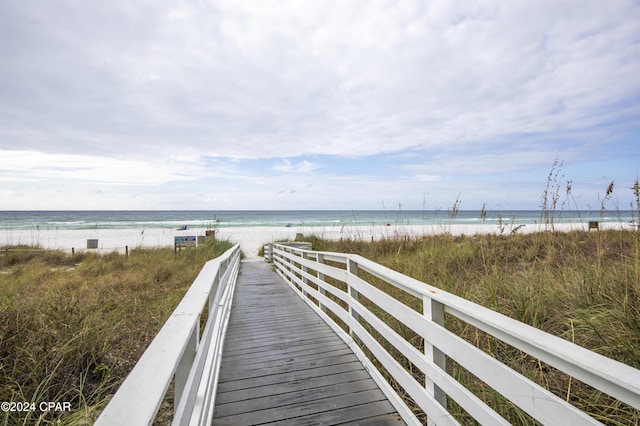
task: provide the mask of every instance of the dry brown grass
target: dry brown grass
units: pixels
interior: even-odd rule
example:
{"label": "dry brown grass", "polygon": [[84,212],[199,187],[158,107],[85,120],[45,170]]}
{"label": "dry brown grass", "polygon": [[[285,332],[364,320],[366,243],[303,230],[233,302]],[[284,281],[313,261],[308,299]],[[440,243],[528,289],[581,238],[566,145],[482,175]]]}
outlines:
{"label": "dry brown grass", "polygon": [[0,424],[91,424],[176,306],[206,261],[219,255],[232,246],[228,241],[216,241],[197,249],[184,250],[174,255],[173,248],[132,250],[129,257],[116,253],[101,255],[87,253],[73,256],[60,251],[26,251],[23,246],[20,251],[0,251],[0,401],[33,402],[52,401],[71,402],[71,413],[33,411],[22,413],[0,413]]}
{"label": "dry brown grass", "polygon": [[[373,242],[347,240],[327,241],[311,238],[315,249],[359,254],[399,272],[435,286],[636,368],[640,370],[640,306],[639,257],[640,233],[635,231],[561,232],[550,231],[530,234],[454,236],[444,234],[417,238],[403,237]],[[640,424],[640,411],[619,402],[458,320],[446,315],[447,327],[484,351],[605,423],[616,425]],[[447,370],[514,424],[536,424],[531,418],[454,362],[448,359]],[[389,319],[388,324],[419,349],[423,349],[424,341],[393,319]],[[388,286],[385,290],[408,305],[420,310],[420,302]],[[471,419],[453,403],[448,408],[464,423],[472,423]],[[416,380],[424,380],[419,371],[395,354],[408,371],[416,371]],[[379,286],[374,277],[366,277],[371,282]]]}

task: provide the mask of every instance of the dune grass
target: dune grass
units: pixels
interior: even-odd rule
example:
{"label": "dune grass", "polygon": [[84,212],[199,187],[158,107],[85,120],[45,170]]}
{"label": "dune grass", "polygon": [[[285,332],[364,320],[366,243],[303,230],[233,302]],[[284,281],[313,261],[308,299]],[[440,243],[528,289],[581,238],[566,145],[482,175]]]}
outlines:
{"label": "dune grass", "polygon": [[[211,241],[203,246],[174,253],[173,248],[133,249],[128,257],[114,252],[102,255],[85,252],[72,256],[62,251],[36,250],[32,247],[0,247],[0,401],[36,403],[36,409],[22,412],[0,412],[0,425],[29,424],[47,425],[52,424],[79,425],[91,424],[107,402],[108,396],[116,390],[183,296],[206,261],[220,255],[233,245],[227,241]],[[40,402],[70,402],[71,411],[40,411]]]}
{"label": "dune grass", "polygon": [[[640,369],[640,232],[603,230],[595,232],[576,231],[568,232],[551,231],[527,234],[457,236],[446,234],[418,237],[399,237],[377,241],[350,240],[332,241],[309,237],[316,250],[355,253],[419,280],[430,284],[636,368]],[[640,425],[640,412],[607,396],[463,323],[448,315],[446,322],[448,328],[483,350],[605,423],[615,425]],[[451,361],[447,361],[447,370],[514,424],[536,424],[530,417]],[[473,424],[472,420],[453,403],[448,407],[463,424]],[[407,335],[401,326],[392,326],[422,350],[424,344],[418,336]],[[395,297],[410,305],[417,302],[404,293],[396,291]],[[404,366],[411,372],[412,365]]]}

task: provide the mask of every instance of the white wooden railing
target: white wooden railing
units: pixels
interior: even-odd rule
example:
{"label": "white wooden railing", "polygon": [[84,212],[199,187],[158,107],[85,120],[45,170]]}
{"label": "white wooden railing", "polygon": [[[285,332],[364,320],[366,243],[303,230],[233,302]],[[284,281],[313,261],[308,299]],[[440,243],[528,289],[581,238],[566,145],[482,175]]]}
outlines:
{"label": "white wooden railing", "polygon": [[[217,389],[219,366],[225,333],[240,261],[240,248],[237,244],[218,258],[208,261],[198,275],[182,300],[129,374],[98,419],[95,425],[143,425],[152,424],[170,385],[174,381],[174,425],[199,424],[211,424],[215,394]],[[208,319],[201,335],[200,331],[200,318],[208,301]]]}
{"label": "white wooden railing", "polygon": [[[396,272],[357,255],[311,251],[273,243],[265,252],[280,275],[349,345],[408,424],[420,424],[418,419],[375,365],[381,364],[427,416],[429,424],[459,424],[447,410],[447,399],[451,399],[482,425],[509,424],[505,419],[447,373],[445,363],[450,358],[542,424],[574,425],[599,424],[598,421],[445,328],[445,313],[465,322],[563,372],[635,408],[640,410],[640,371],[461,298]],[[363,279],[379,280],[421,301],[422,313],[409,306]],[[424,350],[417,348],[388,325],[394,319],[424,340]],[[380,344],[383,339],[425,376],[425,382],[421,383],[391,354]],[[379,337],[375,337],[369,332],[372,328]],[[371,355],[377,359],[376,363],[369,359]],[[374,312],[364,305],[374,306]]]}

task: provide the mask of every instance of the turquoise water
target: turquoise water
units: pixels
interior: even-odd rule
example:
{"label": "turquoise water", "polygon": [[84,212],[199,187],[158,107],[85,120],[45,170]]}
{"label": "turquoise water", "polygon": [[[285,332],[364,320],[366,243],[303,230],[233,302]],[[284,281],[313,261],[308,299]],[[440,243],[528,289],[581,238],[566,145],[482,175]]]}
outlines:
{"label": "turquoise water", "polygon": [[233,227],[288,226],[337,226],[350,225],[363,226],[392,224],[390,225],[475,224],[496,224],[500,222],[520,224],[559,223],[584,223],[591,220],[606,222],[628,223],[637,220],[637,215],[631,211],[550,211],[547,218],[541,211],[525,210],[508,210],[483,212],[475,210],[461,210],[454,215],[446,211],[390,211],[380,210],[372,211],[316,210],[314,211],[0,211],[0,229],[30,230],[114,229],[134,229],[157,228],[176,229],[185,226],[196,229]]}

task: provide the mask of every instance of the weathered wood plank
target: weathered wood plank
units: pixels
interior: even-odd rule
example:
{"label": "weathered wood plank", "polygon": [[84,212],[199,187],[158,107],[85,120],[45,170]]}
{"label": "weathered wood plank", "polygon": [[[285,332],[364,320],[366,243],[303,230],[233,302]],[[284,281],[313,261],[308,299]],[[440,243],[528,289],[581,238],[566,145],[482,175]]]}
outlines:
{"label": "weathered wood plank", "polygon": [[271,360],[275,362],[281,359],[286,359],[308,353],[320,354],[334,350],[338,348],[344,348],[341,342],[317,342],[315,341],[311,343],[306,342],[293,348],[289,347],[282,347],[266,353],[262,352],[249,352],[237,351],[231,355],[231,353],[226,356],[226,362],[232,365],[236,363],[254,363]]}
{"label": "weathered wood plank", "polygon": [[283,366],[292,366],[298,364],[307,365],[311,362],[320,361],[338,356],[349,355],[351,352],[347,349],[339,347],[332,350],[324,350],[317,352],[311,352],[307,354],[293,355],[282,353],[272,353],[267,356],[256,359],[247,360],[237,357],[230,359],[227,365],[227,370],[231,371],[239,369],[245,370],[249,369],[264,370],[264,368]]}
{"label": "weathered wood plank", "polygon": [[279,375],[285,373],[310,370],[325,367],[329,367],[345,363],[359,362],[353,353],[343,353],[335,356],[329,356],[318,359],[303,359],[299,362],[283,363],[272,363],[269,365],[262,363],[260,367],[254,367],[234,368],[222,373],[220,379],[229,380]]}
{"label": "weathered wood plank", "polygon": [[215,406],[214,424],[257,424],[271,422],[282,424],[331,424],[348,422],[386,425],[403,423],[392,406],[348,347],[273,271],[270,266],[260,262],[243,262],[237,284],[233,307],[225,344]]}
{"label": "weathered wood plank", "polygon": [[270,339],[252,339],[250,335],[247,342],[237,342],[229,345],[225,345],[225,349],[231,354],[244,351],[265,353],[282,348],[287,348],[294,347],[300,344],[319,342],[329,343],[335,339],[334,331],[323,329],[312,335],[313,330],[310,330],[306,333],[297,334],[290,336],[273,337]]}
{"label": "weathered wood plank", "polygon": [[302,417],[313,415],[314,420],[311,424],[318,424],[320,419],[323,424],[332,424],[352,420],[347,417],[363,418],[370,417],[372,412],[376,415],[389,413],[394,410],[379,389],[375,389],[344,395],[329,396],[321,399],[295,403],[242,413],[235,416],[217,417],[216,424],[245,425],[252,425],[271,422],[288,420],[295,421],[295,424],[306,424]]}
{"label": "weathered wood plank", "polygon": [[338,384],[370,379],[367,378],[363,379],[361,371],[336,374],[332,378],[327,378],[327,376],[311,377],[301,381],[294,381],[274,384],[267,387],[241,389],[233,391],[219,393],[218,397],[216,400],[216,405],[220,405],[234,402],[260,398],[267,396],[277,395],[285,393],[303,391],[310,389],[319,388],[324,386],[328,383]]}
{"label": "weathered wood plank", "polygon": [[330,397],[344,395],[378,388],[373,379],[363,379],[361,380],[344,383],[340,383],[306,389],[297,389],[293,391],[276,394],[271,394],[256,398],[251,398],[249,404],[244,400],[235,401],[231,403],[224,404],[220,404],[218,408],[218,415],[221,417],[246,413],[252,411],[265,410],[277,407],[287,406],[292,404],[313,401]]}
{"label": "weathered wood plank", "polygon": [[364,404],[354,407],[349,407],[345,409],[333,410],[300,417],[290,418],[276,422],[279,424],[297,426],[338,425],[342,425],[346,424],[368,426],[375,425],[379,426],[400,425],[405,424],[397,413],[387,413],[387,408],[385,404],[373,402]]}
{"label": "weathered wood plank", "polygon": [[336,374],[340,374],[353,371],[360,371],[364,378],[368,376],[362,365],[357,361],[326,367],[317,368],[308,370],[288,372],[268,376],[256,377],[251,377],[240,379],[236,379],[229,381],[221,381],[218,386],[218,393],[230,390],[244,389],[283,383],[287,383],[304,380],[317,377],[329,377]]}

